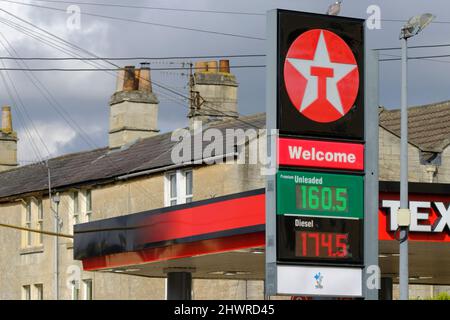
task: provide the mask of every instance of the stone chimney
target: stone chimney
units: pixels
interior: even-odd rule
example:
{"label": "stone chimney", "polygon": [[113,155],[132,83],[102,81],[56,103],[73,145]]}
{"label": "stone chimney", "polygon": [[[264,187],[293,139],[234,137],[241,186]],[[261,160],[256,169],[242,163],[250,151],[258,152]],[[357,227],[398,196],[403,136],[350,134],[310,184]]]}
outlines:
{"label": "stone chimney", "polygon": [[18,142],[17,134],[13,130],[12,124],[11,107],[5,105],[2,109],[2,114],[0,134],[0,171],[5,171],[13,168],[18,166],[17,159],[17,140]]}
{"label": "stone chimney", "polygon": [[238,84],[234,75],[230,73],[229,60],[220,60],[219,63],[216,61],[206,61],[197,62],[195,66],[195,72],[191,80],[191,96],[190,111],[188,116],[192,128],[194,121],[200,121],[205,122],[230,118],[238,118],[237,103],[237,96]]}
{"label": "stone chimney", "polygon": [[158,134],[159,130],[157,129],[158,109],[159,102],[156,96],[152,91],[151,76],[150,69],[143,64],[139,70],[132,66],[127,66],[123,69],[119,70],[116,91],[112,96],[110,102],[110,118],[109,145],[110,149],[114,149],[119,148],[140,138],[146,138]]}

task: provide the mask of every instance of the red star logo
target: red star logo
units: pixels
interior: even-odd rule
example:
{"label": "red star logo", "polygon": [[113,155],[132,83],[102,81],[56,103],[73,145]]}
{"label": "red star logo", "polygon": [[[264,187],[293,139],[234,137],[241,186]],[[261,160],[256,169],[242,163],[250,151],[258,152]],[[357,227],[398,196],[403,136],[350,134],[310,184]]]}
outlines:
{"label": "red star logo", "polygon": [[284,74],[285,84],[290,100],[300,113],[314,121],[322,123],[327,123],[335,121],[346,115],[352,107],[356,99],[359,88],[359,73],[357,63],[352,51],[342,38],[330,31],[319,29],[313,29],[302,34],[293,42],[287,54],[284,67]]}

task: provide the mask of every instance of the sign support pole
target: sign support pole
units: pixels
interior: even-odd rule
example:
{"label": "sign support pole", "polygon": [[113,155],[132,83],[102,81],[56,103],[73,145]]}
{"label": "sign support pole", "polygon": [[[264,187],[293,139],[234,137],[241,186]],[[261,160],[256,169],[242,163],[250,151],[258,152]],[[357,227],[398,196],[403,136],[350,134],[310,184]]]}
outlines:
{"label": "sign support pole", "polygon": [[277,128],[276,120],[277,90],[277,64],[274,62],[277,61],[277,10],[272,10],[267,13],[267,21],[266,28],[267,32],[266,65],[266,118],[267,152],[270,159],[269,163],[266,181],[266,248],[265,256],[266,262],[265,295],[269,296],[277,294],[277,268],[276,245],[276,221],[274,217],[276,210],[275,191],[276,193],[276,170],[277,162],[276,145],[277,133],[273,130]]}
{"label": "sign support pole", "polygon": [[378,290],[380,287],[380,278],[378,258],[379,249],[378,246],[378,205],[379,185],[378,181],[379,137],[378,95],[379,91],[378,87],[379,79],[379,65],[378,54],[376,51],[367,49],[365,55],[365,133],[366,147],[365,165],[366,169],[365,184],[365,198],[364,241],[364,248],[365,256],[364,261],[365,269],[363,273],[363,293],[366,300],[378,300]]}
{"label": "sign support pole", "polygon": [[[400,161],[401,165],[400,172],[400,208],[404,210],[409,208],[408,193],[408,121],[407,98],[407,39],[402,37],[402,77],[401,100],[401,150]],[[400,261],[399,266],[400,300],[409,300],[408,265],[408,226],[400,226]]]}

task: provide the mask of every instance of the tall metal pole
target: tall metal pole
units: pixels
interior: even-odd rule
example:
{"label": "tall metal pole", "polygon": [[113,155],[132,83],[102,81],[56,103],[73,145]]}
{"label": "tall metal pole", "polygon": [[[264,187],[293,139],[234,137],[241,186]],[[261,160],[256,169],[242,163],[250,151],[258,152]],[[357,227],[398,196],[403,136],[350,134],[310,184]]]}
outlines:
{"label": "tall metal pole", "polygon": [[[401,142],[400,161],[401,165],[400,174],[400,209],[408,209],[409,205],[408,196],[408,121],[407,98],[407,38],[405,37],[401,40],[402,44],[402,66],[401,109]],[[400,300],[409,300],[409,284],[408,255],[408,227],[403,225],[400,229],[400,255],[399,270],[400,292]]]}
{"label": "tall metal pole", "polygon": [[57,234],[55,238],[55,294],[56,300],[59,300],[59,235],[58,237],[59,231],[59,201],[55,201],[56,206],[55,221],[55,233]]}
{"label": "tall metal pole", "polygon": [[[56,235],[54,242],[54,286],[55,300],[59,300],[59,235],[58,237],[59,231],[59,197],[58,193],[54,199],[52,196],[51,177],[51,173],[48,161],[44,161],[47,168],[48,178],[48,182],[49,202],[50,210],[54,216],[54,231]],[[56,211],[53,207],[54,202],[56,205]]]}
{"label": "tall metal pole", "polygon": [[378,295],[379,283],[378,279],[374,280],[372,268],[379,265],[378,257],[379,253],[378,232],[378,204],[379,184],[378,180],[379,139],[379,129],[378,106],[379,90],[378,86],[379,80],[379,57],[377,51],[365,49],[365,111],[365,167],[366,173],[364,185],[364,200],[365,205],[364,224],[364,258],[365,272],[363,272],[363,290],[364,298],[368,300],[378,300]]}

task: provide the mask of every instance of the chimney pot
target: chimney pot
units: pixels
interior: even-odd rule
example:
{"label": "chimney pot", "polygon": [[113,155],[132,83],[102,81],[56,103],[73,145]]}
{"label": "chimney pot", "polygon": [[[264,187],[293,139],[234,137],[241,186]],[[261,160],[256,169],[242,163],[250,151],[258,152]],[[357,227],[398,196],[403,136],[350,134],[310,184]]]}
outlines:
{"label": "chimney pot", "polygon": [[219,72],[224,73],[230,73],[230,67],[229,60],[220,60],[219,63]]}
{"label": "chimney pot", "polygon": [[216,73],[218,70],[218,62],[216,61],[208,61],[207,64],[208,72]]}
{"label": "chimney pot", "polygon": [[208,66],[207,62],[203,61],[198,61],[200,62],[196,62],[195,67],[195,72],[207,72],[208,70]]}
{"label": "chimney pot", "polygon": [[125,74],[125,70],[123,69],[119,69],[118,72],[116,87],[116,92],[123,91],[124,83]]}
{"label": "chimney pot", "polygon": [[0,172],[6,171],[11,169],[17,166],[17,142],[18,140],[15,132],[13,132],[12,123],[11,106],[2,106],[2,119],[0,131]]}
{"label": "chimney pot", "polygon": [[9,106],[3,106],[2,109],[2,129],[1,127],[2,132],[7,133],[5,134],[10,134],[13,132],[12,129],[12,124],[11,107]]}
{"label": "chimney pot", "polygon": [[139,73],[136,73],[136,75],[138,83],[138,90],[141,91],[148,92],[152,92],[151,76],[151,72],[149,67],[141,67],[141,69],[136,71],[139,71]]}
{"label": "chimney pot", "polygon": [[136,86],[135,67],[133,66],[126,66],[124,69],[124,76],[123,87],[123,91],[131,91],[135,90]]}

